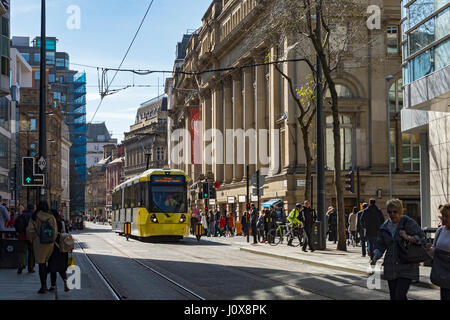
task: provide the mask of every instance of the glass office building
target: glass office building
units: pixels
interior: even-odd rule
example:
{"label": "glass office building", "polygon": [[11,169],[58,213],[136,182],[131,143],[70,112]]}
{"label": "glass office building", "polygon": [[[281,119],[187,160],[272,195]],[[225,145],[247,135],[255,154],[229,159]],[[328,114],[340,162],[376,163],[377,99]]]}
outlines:
{"label": "glass office building", "polygon": [[402,133],[420,134],[420,168],[421,210],[427,214],[423,216],[422,227],[435,227],[439,224],[438,213],[438,206],[450,201],[450,135],[448,134],[450,125],[450,0],[402,0],[402,18],[401,22],[402,32],[402,62],[404,107],[401,113]]}

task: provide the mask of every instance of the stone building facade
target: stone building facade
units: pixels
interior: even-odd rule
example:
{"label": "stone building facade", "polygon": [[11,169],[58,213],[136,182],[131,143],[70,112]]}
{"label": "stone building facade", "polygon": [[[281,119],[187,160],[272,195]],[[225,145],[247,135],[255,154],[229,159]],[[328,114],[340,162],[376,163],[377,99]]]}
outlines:
{"label": "stone building facade", "polygon": [[[171,96],[169,108],[172,123],[168,130],[171,137],[178,129],[184,129],[190,137],[172,142],[169,166],[183,170],[197,182],[212,174],[214,180],[221,182],[216,201],[222,210],[242,214],[246,203],[238,203],[239,195],[246,195],[246,166],[249,165],[249,178],[259,169],[267,177],[261,202],[277,198],[284,200],[286,211],[292,209],[296,202],[304,201],[305,161],[301,131],[297,124],[298,110],[290,94],[287,82],[272,65],[261,65],[255,67],[204,73],[197,79],[187,74],[175,73],[168,83]],[[420,221],[419,190],[419,173],[410,156],[406,159],[406,146],[411,153],[416,145],[415,137],[403,137],[400,130],[400,111],[403,102],[401,88],[401,60],[398,35],[400,16],[400,5],[398,1],[378,1],[382,10],[382,25],[380,30],[371,30],[360,50],[346,54],[340,68],[333,74],[337,84],[342,126],[341,130],[343,157],[342,181],[351,166],[360,168],[360,192],[362,202],[374,197],[383,209],[389,193],[386,75],[393,74],[394,78],[390,84],[391,108],[389,114],[391,126],[390,134],[393,170],[393,196],[404,200],[411,216]],[[200,71],[265,63],[266,55],[275,56],[278,49],[284,51],[293,44],[287,41],[278,48],[264,39],[258,43],[250,40],[255,38],[251,26],[263,26],[263,9],[255,0],[214,0],[204,14],[201,27],[191,35],[182,64],[176,63],[174,71]],[[326,97],[324,102],[326,125],[326,206],[334,204],[333,149],[330,102]],[[310,72],[304,62],[290,62],[282,65],[283,71],[301,88]],[[346,213],[357,205],[356,194],[344,191]],[[252,130],[258,133],[253,140],[238,135],[237,131],[248,132]],[[311,128],[310,146],[315,150],[315,129]],[[192,195],[192,201],[201,207],[204,201],[197,201],[198,188]],[[216,129],[222,133],[221,137],[209,134],[208,129]],[[293,51],[286,58],[295,58]],[[315,194],[310,196],[314,205]],[[236,135],[226,135],[227,130]],[[250,48],[248,43],[257,43]],[[233,147],[227,149],[230,141]],[[187,147],[180,151],[180,145]]]}
{"label": "stone building facade", "polygon": [[126,180],[145,171],[147,166],[147,160],[149,164],[149,168],[163,168],[167,163],[167,97],[160,96],[143,103],[137,112],[135,125],[130,126],[130,131],[125,133],[125,137],[123,142],[125,153],[125,165],[124,169]]}

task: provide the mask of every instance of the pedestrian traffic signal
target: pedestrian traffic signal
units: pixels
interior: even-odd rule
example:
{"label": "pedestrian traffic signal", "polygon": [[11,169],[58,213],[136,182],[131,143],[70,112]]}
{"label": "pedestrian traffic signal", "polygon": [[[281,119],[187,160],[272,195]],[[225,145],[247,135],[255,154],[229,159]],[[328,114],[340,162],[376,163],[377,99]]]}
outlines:
{"label": "pedestrian traffic signal", "polygon": [[35,174],[35,159],[32,157],[23,157],[22,160],[22,185],[25,186],[44,186],[44,175]]}
{"label": "pedestrian traffic signal", "polygon": [[202,198],[205,199],[209,199],[210,197],[209,183],[207,182],[203,182],[202,185]]}
{"label": "pedestrian traffic signal", "polygon": [[345,182],[347,185],[345,189],[348,191],[351,191],[349,192],[354,193],[354,173],[352,169],[350,172],[345,175],[347,179],[346,178]]}
{"label": "pedestrian traffic signal", "polygon": [[214,184],[210,183],[209,186],[209,195],[210,199],[216,199],[216,190]]}

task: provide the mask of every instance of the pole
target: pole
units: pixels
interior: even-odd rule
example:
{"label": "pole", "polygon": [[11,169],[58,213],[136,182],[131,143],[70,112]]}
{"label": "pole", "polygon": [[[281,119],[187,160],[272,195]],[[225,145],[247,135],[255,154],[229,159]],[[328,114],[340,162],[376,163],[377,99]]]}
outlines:
{"label": "pole", "polygon": [[[39,119],[39,153],[40,157],[46,158],[46,102],[47,98],[46,93],[46,4],[45,0],[41,0],[41,30],[40,71],[40,96]],[[40,195],[38,195],[42,200],[46,200],[45,187],[44,185],[41,190]],[[46,175],[45,168],[42,170],[42,174]]]}
{"label": "pole", "polygon": [[[322,250],[326,249],[325,216],[325,182],[324,159],[324,138],[323,134],[324,130],[323,118],[322,93],[322,66],[318,53],[316,56],[316,82],[317,80],[316,93],[317,108],[316,115],[316,126],[317,148],[317,181],[316,185],[317,191],[317,213],[322,225],[320,231],[320,243],[323,244]],[[316,28],[318,37],[320,40],[321,20],[320,22],[321,12],[316,12]]]}
{"label": "pole", "polygon": [[14,179],[15,183],[14,188],[14,194],[15,204],[16,212],[17,210],[17,164],[15,164],[14,169]]}
{"label": "pole", "polygon": [[[250,240],[249,234],[250,230],[249,217],[249,195],[249,165],[246,165],[246,200],[247,218],[247,240],[248,244]],[[258,209],[259,211],[259,206]]]}
{"label": "pole", "polygon": [[391,151],[390,130],[390,109],[389,96],[390,82],[393,78],[393,76],[392,75],[388,75],[385,79],[386,79],[386,101],[387,123],[387,134],[388,156],[388,167],[389,173],[388,171],[389,181],[389,199],[392,199],[392,176],[391,155]]}
{"label": "pole", "polygon": [[357,170],[357,202],[358,212],[360,209],[360,168],[358,165]]}
{"label": "pole", "polygon": [[256,172],[256,180],[257,178],[256,182],[257,196],[258,197],[257,206],[257,207],[259,211],[260,203],[260,186],[259,182],[260,176],[260,172],[258,169]]}

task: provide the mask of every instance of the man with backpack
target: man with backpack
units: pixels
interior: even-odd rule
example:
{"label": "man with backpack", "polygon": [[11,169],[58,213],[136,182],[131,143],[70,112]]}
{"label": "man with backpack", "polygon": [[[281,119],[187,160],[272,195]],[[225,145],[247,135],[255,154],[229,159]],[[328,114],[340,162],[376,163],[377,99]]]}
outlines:
{"label": "man with backpack", "polygon": [[[18,240],[23,241],[24,245],[19,247],[18,254],[18,269],[17,273],[21,274],[23,269],[28,265],[28,273],[34,273],[35,260],[32,242],[27,238],[26,231],[34,209],[34,204],[28,204],[27,208],[24,212],[22,205],[19,205],[19,215],[16,219],[14,225],[15,230],[18,234]],[[28,253],[28,264],[26,261],[27,251]]]}
{"label": "man with backpack", "polygon": [[385,219],[383,214],[381,210],[375,205],[376,200],[372,198],[369,201],[369,206],[365,209],[363,211],[361,219],[361,225],[365,232],[365,236],[367,241],[369,253],[371,261],[373,260],[374,256],[374,251],[378,233],[379,229],[380,231],[380,226],[384,223]]}

